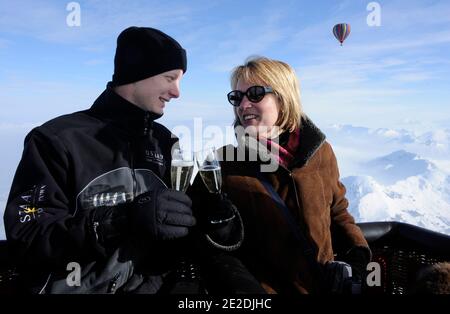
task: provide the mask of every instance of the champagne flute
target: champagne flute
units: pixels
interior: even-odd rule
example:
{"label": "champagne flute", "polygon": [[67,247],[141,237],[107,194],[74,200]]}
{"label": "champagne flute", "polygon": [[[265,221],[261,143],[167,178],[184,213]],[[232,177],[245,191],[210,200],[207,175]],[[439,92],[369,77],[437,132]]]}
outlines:
{"label": "champagne flute", "polygon": [[[190,251],[191,243],[192,239],[188,236],[181,240],[180,245],[180,255],[172,273],[174,283],[169,293],[184,293],[186,289],[197,283],[199,279],[198,268]],[[172,152],[171,175],[171,185],[174,190],[185,192],[189,186],[193,172],[194,165],[193,154],[185,150],[175,148]]]}
{"label": "champagne flute", "polygon": [[191,180],[194,164],[192,153],[176,148],[174,149],[172,154],[171,173],[171,182],[172,188],[178,191],[186,192]]}
{"label": "champagne flute", "polygon": [[[202,180],[210,193],[221,194],[222,186],[222,177],[220,164],[217,151],[213,147],[201,151],[196,153],[196,160],[199,172]],[[211,217],[210,222],[212,224],[218,224],[226,222],[234,218],[236,214],[232,213],[230,217],[225,217],[215,218]],[[209,240],[213,242],[210,238]]]}
{"label": "champagne flute", "polygon": [[210,193],[221,193],[222,183],[221,169],[216,149],[212,148],[205,149],[196,153],[196,159],[199,172],[202,179],[205,185]]}

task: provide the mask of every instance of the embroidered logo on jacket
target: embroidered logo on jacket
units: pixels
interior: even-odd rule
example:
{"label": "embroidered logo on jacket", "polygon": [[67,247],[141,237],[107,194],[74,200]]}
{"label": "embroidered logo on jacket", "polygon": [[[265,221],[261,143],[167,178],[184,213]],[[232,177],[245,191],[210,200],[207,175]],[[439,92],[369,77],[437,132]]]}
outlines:
{"label": "embroidered logo on jacket", "polygon": [[146,150],[145,151],[145,158],[147,162],[150,162],[155,163],[161,166],[165,165],[164,164],[164,158],[163,154],[154,151]]}
{"label": "embroidered logo on jacket", "polygon": [[18,214],[19,216],[19,221],[22,223],[28,222],[37,218],[45,211],[38,205],[45,200],[46,185],[38,186],[35,185],[32,189],[21,195],[21,199],[26,203],[19,206]]}

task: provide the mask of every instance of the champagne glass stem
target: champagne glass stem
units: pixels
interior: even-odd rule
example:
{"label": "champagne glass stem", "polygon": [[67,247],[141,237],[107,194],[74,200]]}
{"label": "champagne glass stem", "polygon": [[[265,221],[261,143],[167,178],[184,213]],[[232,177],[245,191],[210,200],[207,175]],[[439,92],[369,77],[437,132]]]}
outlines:
{"label": "champagne glass stem", "polygon": [[217,191],[220,192],[219,189],[217,176],[216,171],[213,171],[214,179],[214,181],[216,188]]}
{"label": "champagne glass stem", "polygon": [[175,189],[178,190],[180,190],[181,186],[180,179],[181,181],[181,172],[182,168],[181,167],[177,167],[176,172],[176,185]]}

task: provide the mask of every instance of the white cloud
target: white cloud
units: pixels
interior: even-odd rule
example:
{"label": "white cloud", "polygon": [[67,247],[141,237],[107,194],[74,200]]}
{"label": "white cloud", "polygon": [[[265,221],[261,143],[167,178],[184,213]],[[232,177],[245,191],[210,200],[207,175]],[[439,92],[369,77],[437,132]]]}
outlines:
{"label": "white cloud", "polygon": [[428,80],[433,78],[434,76],[435,75],[423,72],[416,73],[412,72],[408,73],[401,73],[391,76],[391,79],[402,82],[415,82]]}
{"label": "white cloud", "polygon": [[73,77],[74,81],[49,81],[27,76],[22,73],[9,73],[0,86],[0,93],[2,96],[2,106],[9,109],[3,112],[0,119],[1,123],[13,121],[13,124],[34,123],[38,121],[42,123],[56,116],[88,108],[104,89],[104,83],[101,84],[88,77],[84,78]]}
{"label": "white cloud", "polygon": [[42,123],[34,122],[36,123],[31,122],[23,123],[12,123],[0,121],[0,133],[9,132],[13,132],[17,131],[21,132],[25,130],[30,130],[35,127],[41,124]]}
{"label": "white cloud", "polygon": [[[430,5],[415,1],[396,1],[381,4],[382,16],[382,27],[368,27],[365,23],[365,18],[368,12],[363,9],[351,15],[347,15],[346,21],[352,25],[352,32],[347,43],[341,48],[334,40],[331,34],[331,28],[338,19],[332,17],[315,24],[311,24],[290,36],[288,43],[290,49],[308,57],[302,61],[296,61],[294,65],[302,79],[320,85],[332,83],[340,88],[344,85],[352,85],[357,88],[367,82],[373,81],[374,76],[388,85],[435,80],[447,80],[450,71],[448,59],[440,57],[441,46],[450,44],[450,20],[448,14],[442,12],[449,12],[450,5],[441,3]],[[440,27],[435,27],[438,20]],[[349,5],[343,2],[344,7]]]}
{"label": "white cloud", "polygon": [[108,61],[104,59],[89,59],[91,60],[87,60],[83,63],[86,65],[90,66],[94,66],[107,63]]}
{"label": "white cloud", "polygon": [[[281,19],[280,15],[272,12],[268,19],[262,20],[256,24],[244,17],[238,20],[230,21],[229,28],[226,38],[221,40],[215,52],[213,61],[209,64],[209,68],[215,71],[224,72],[229,72],[235,66],[243,63],[246,58],[252,55],[264,55],[267,50],[273,45],[280,42],[286,36],[282,31],[279,25]],[[255,34],[260,34],[260,36],[255,36]],[[241,31],[245,28],[245,32]]]}
{"label": "white cloud", "polygon": [[60,43],[79,43],[83,44],[102,41],[118,34],[122,29],[131,25],[151,25],[157,28],[180,24],[186,22],[192,11],[192,6],[184,2],[138,1],[98,1],[80,2],[81,14],[81,27],[69,27],[66,23],[66,17],[70,12],[66,10],[66,2],[55,2],[42,0],[32,1],[20,0],[0,5],[0,13],[2,17],[0,21],[0,27],[8,32],[28,35],[38,39]]}
{"label": "white cloud", "polygon": [[98,53],[105,52],[107,48],[106,45],[94,44],[88,44],[90,45],[82,46],[81,45],[80,50],[83,51],[94,53]]}
{"label": "white cloud", "polygon": [[382,3],[381,6],[383,23],[384,25],[395,24],[396,29],[407,30],[411,30],[411,26],[417,28],[418,24],[424,30],[429,27],[435,27],[442,24],[446,24],[450,22],[450,17],[448,13],[450,10],[450,4],[446,1],[435,1],[431,2],[417,1],[390,1],[386,3]]}
{"label": "white cloud", "polygon": [[378,54],[383,52],[385,53],[395,51],[400,51],[407,52],[407,49],[428,48],[434,45],[438,45],[450,43],[450,30],[437,31],[433,30],[429,30],[428,33],[416,35],[418,36],[413,38],[399,34],[395,38],[391,38],[384,40],[378,40],[373,43],[361,43],[352,45],[353,50],[361,54]]}
{"label": "white cloud", "polygon": [[6,39],[0,38],[0,49],[8,48],[10,46],[11,42],[11,41]]}

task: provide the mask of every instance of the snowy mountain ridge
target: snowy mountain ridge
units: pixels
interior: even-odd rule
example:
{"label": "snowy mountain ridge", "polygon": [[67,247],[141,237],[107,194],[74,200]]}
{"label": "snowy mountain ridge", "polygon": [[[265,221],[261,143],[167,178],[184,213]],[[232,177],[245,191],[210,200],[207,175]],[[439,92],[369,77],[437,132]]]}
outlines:
{"label": "snowy mountain ridge", "polygon": [[372,221],[400,221],[416,225],[442,233],[450,234],[450,175],[441,169],[432,162],[417,155],[404,150],[400,150],[390,154],[362,163],[366,171],[366,175],[344,177],[342,180],[347,189],[347,197],[350,203],[349,210],[357,221],[363,222]]}

